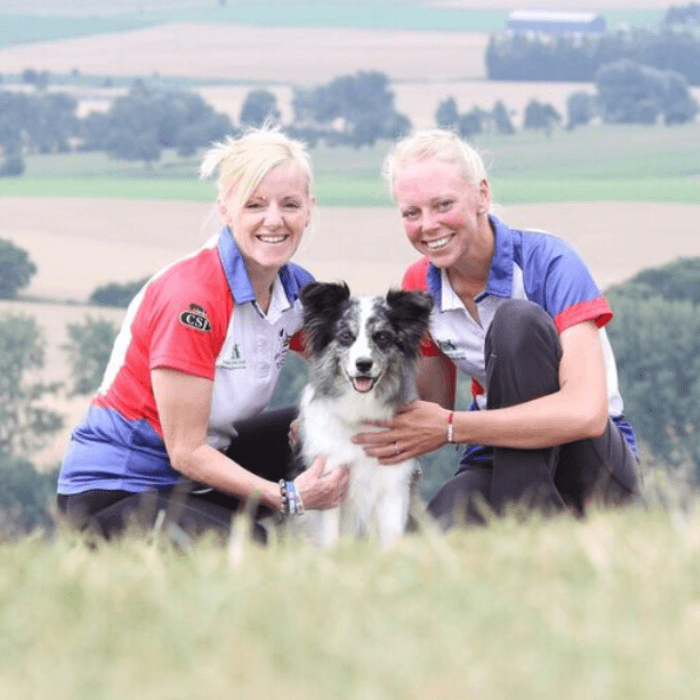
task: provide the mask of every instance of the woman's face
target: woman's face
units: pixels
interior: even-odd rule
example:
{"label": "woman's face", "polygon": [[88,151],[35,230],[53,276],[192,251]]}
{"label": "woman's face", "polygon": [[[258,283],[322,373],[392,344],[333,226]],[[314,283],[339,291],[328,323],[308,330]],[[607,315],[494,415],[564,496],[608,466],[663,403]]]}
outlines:
{"label": "woman's face", "polygon": [[218,202],[219,213],[223,221],[231,228],[235,241],[249,268],[255,267],[276,271],[289,261],[296,251],[304,231],[310,220],[314,201],[309,194],[306,174],[299,164],[291,160],[271,169],[239,207],[235,203],[235,188],[222,200]]}
{"label": "woman's face", "polygon": [[487,216],[490,205],[490,192],[487,180],[477,184],[470,183],[464,176],[459,164],[431,158],[423,161],[411,161],[394,176],[394,196],[402,218],[405,231],[410,242],[421,254],[429,256],[432,263],[440,268],[446,269],[467,258],[478,255],[483,249],[483,245],[490,245],[492,236]]}

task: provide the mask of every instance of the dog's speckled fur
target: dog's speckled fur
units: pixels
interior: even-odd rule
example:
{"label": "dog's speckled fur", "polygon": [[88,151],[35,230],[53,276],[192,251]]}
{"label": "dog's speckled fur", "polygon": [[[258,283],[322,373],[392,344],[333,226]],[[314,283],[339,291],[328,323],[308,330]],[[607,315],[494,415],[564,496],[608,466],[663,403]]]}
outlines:
{"label": "dog's speckled fur", "polygon": [[349,500],[338,509],[308,513],[304,527],[321,546],[329,546],[341,535],[375,535],[382,546],[391,546],[406,529],[411,483],[418,468],[416,460],[408,460],[400,465],[383,466],[350,441],[353,435],[371,430],[363,421],[390,418],[399,406],[416,398],[414,367],[421,339],[427,330],[433,300],[421,292],[390,291],[385,297],[352,297],[346,284],[311,283],[304,288],[301,297],[304,308],[304,324],[309,351],[309,382],[302,395],[300,411],[301,456],[307,468],[319,454],[327,455],[327,473],[345,462],[351,466]]}

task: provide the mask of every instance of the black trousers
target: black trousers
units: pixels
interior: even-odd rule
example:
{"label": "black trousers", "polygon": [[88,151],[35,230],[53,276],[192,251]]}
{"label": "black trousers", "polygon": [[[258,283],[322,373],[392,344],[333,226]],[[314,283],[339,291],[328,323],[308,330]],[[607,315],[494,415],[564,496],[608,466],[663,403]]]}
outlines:
{"label": "black trousers", "polygon": [[[619,503],[639,498],[640,486],[636,457],[613,420],[609,419],[604,433],[600,438],[582,440],[543,449],[484,448],[475,460],[466,464],[433,497],[427,508],[446,530],[457,524],[483,523],[483,504],[500,514],[512,503],[550,513],[569,508],[582,515],[587,503],[593,500],[609,503]],[[485,364],[488,386],[487,410],[515,405],[559,390],[558,376],[561,348],[556,329],[549,315],[538,305],[527,300],[510,300],[498,308],[485,339]]]}
{"label": "black trousers", "polygon": [[[71,495],[57,495],[58,510],[72,526],[108,539],[124,532],[130,525],[147,530],[153,527],[160,512],[165,512],[165,527],[177,526],[177,532],[181,531],[190,537],[214,531],[223,537],[228,537],[233,515],[245,505],[239,498],[205,487],[184,478],[172,488],[165,492],[152,491],[141,493],[122,491],[93,490]],[[290,423],[297,415],[296,407],[267,412],[235,424],[238,435],[226,452],[227,456],[250,471],[268,480],[277,481],[287,476],[292,469],[293,459],[288,437]],[[254,523],[253,528],[254,538],[265,541],[265,529]],[[269,509],[259,506],[255,518],[270,513]]]}

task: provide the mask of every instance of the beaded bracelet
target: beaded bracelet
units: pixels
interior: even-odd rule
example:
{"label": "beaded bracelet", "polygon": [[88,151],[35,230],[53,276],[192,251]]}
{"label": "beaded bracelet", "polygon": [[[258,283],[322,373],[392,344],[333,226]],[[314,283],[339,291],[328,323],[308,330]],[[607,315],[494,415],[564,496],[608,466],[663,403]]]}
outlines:
{"label": "beaded bracelet", "polygon": [[285,516],[296,515],[301,515],[304,511],[304,506],[296,485],[295,481],[285,481],[283,478],[279,483],[283,507],[283,512]]}
{"label": "beaded bracelet", "polygon": [[446,435],[447,443],[454,443],[454,426],[453,422],[454,416],[454,411],[451,411],[447,419],[446,431]]}

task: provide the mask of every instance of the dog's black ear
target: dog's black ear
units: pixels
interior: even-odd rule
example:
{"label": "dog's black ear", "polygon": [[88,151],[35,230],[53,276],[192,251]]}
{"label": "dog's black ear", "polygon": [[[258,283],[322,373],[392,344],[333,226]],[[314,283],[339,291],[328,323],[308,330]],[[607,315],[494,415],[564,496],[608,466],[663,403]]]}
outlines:
{"label": "dog's black ear", "polygon": [[430,314],[434,304],[433,298],[424,292],[416,291],[409,291],[391,290],[387,293],[386,300],[389,308],[388,317],[397,334],[400,348],[408,357],[415,357],[418,353],[420,343],[429,326]]}
{"label": "dog's black ear", "polygon": [[333,328],[350,298],[350,291],[346,283],[331,283],[311,282],[301,290],[300,297],[304,310],[304,329],[311,344],[312,353],[317,353],[324,349],[332,339]]}

